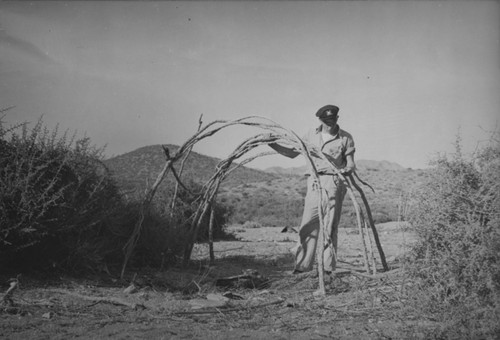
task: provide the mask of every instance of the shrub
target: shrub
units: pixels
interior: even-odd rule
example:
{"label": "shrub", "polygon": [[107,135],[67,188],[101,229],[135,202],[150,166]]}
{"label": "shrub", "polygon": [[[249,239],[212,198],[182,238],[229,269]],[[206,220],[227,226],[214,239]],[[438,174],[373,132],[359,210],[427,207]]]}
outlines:
{"label": "shrub", "polygon": [[30,131],[25,123],[15,128],[5,129],[0,120],[0,253],[3,261],[12,265],[40,264],[55,263],[71,267],[102,260],[102,249],[114,249],[109,245],[114,243],[111,238],[104,240],[101,236],[109,231],[105,224],[110,222],[107,218],[119,207],[120,202],[117,188],[101,161],[102,150],[91,146],[89,138],[77,139],[68,137],[66,133],[59,137],[57,130],[51,131],[44,127],[41,118]]}
{"label": "shrub", "polygon": [[[122,196],[114,178],[102,162],[102,150],[92,146],[88,138],[68,138],[67,133],[59,137],[57,129],[50,131],[44,127],[41,118],[30,131],[25,123],[9,129],[4,128],[0,119],[0,264],[18,270],[29,267],[42,269],[48,267],[71,271],[94,269],[104,262],[119,265],[123,259],[123,247],[130,237],[141,210],[142,195],[132,193]],[[163,187],[156,197],[143,222],[143,230],[131,262],[136,265],[159,265],[175,259],[176,255],[181,253],[187,234],[190,217],[197,207],[197,200],[185,190],[180,190],[174,212],[170,211],[172,192],[171,188]],[[227,236],[224,229],[231,210],[224,205],[216,204],[215,209],[214,238],[223,238]],[[209,220],[208,216],[202,223],[197,242],[208,241]],[[201,185],[190,182],[187,189],[192,192],[201,192]]]}
{"label": "shrub", "polygon": [[418,235],[419,241],[414,250],[414,262],[409,273],[417,280],[418,285],[411,292],[411,298],[418,302],[418,309],[434,313],[442,320],[443,332],[452,337],[466,338],[492,337],[500,331],[498,320],[500,316],[500,210],[499,186],[500,182],[500,144],[497,139],[489,146],[467,159],[462,155],[458,139],[455,153],[451,157],[444,155],[439,156],[435,162],[433,171],[426,184],[417,192],[416,201],[410,214],[410,220]]}

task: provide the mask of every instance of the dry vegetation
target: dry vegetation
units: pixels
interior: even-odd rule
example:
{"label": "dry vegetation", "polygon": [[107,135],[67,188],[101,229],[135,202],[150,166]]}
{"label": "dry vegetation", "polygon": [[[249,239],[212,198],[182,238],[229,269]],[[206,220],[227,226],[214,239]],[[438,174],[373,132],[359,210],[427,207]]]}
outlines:
{"label": "dry vegetation", "polygon": [[[117,182],[102,166],[99,150],[91,146],[88,139],[77,141],[47,130],[40,123],[32,130],[0,127],[1,232],[0,237],[2,296],[0,315],[0,337],[12,339],[64,339],[73,337],[96,338],[111,337],[115,338],[302,339],[328,338],[363,339],[393,338],[418,339],[496,339],[499,333],[500,305],[499,140],[494,135],[491,143],[470,157],[462,156],[458,141],[456,154],[439,157],[430,171],[360,169],[359,175],[374,187],[375,193],[366,192],[378,223],[408,219],[412,224],[379,224],[380,237],[391,269],[383,272],[378,258],[378,275],[367,275],[363,269],[363,252],[358,232],[351,227],[354,215],[346,199],[340,238],[339,257],[341,265],[335,277],[325,277],[326,297],[314,296],[319,280],[314,274],[290,275],[294,260],[290,256],[297,234],[279,232],[283,226],[297,226],[305,191],[303,179],[295,176],[281,176],[240,168],[243,176],[251,176],[255,181],[239,182],[238,170],[232,173],[233,180],[221,188],[217,213],[218,229],[227,240],[214,243],[215,261],[210,261],[207,244],[195,244],[190,265],[182,269],[178,265],[187,226],[184,221],[199,207],[187,191],[179,193],[176,211],[172,214],[165,210],[172,196],[167,182],[159,191],[147,216],[127,275],[120,279],[120,266],[125,245],[137,219],[146,181],[149,166],[166,162],[161,149],[156,161],[139,153],[133,154],[140,171],[123,159],[129,172]],[[207,157],[195,173],[200,176],[212,161]],[[186,165],[185,179],[189,179],[189,165],[196,167],[196,154]],[[201,185],[192,182],[187,189],[197,191]],[[140,182],[126,181],[126,176],[141,178]],[[207,240],[201,232],[199,241]]]}
{"label": "dry vegetation", "polygon": [[[302,213],[302,206],[306,191],[306,182],[304,177],[299,175],[281,175],[280,178],[253,183],[246,183],[231,187],[222,187],[219,200],[229,207],[232,212],[230,222],[240,224],[250,220],[265,226],[280,226],[285,225],[298,226]],[[360,177],[371,185],[375,191],[365,190],[367,196],[371,206],[375,222],[382,223],[398,220],[398,208],[402,195],[407,195],[426,180],[428,174],[428,170],[387,170],[361,169],[358,173]],[[339,227],[356,228],[355,212],[347,197],[343,209],[344,213]]]}

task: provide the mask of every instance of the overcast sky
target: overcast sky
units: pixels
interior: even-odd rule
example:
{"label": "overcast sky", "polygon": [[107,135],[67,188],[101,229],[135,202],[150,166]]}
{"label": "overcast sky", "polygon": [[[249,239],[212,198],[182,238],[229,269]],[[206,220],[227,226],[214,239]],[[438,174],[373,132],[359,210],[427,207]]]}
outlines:
{"label": "overcast sky", "polygon": [[[500,116],[500,6],[498,1],[279,1],[197,2],[111,1],[55,2],[1,1],[0,6],[0,108],[15,106],[4,119],[8,123],[26,121],[35,122],[42,113],[49,129],[59,123],[61,128],[87,135],[98,147],[107,144],[107,155],[117,155],[151,144],[181,144],[196,131],[200,113],[206,122],[255,115],[268,117],[300,134],[317,124],[315,110],[328,103],[340,106],[340,126],[355,136],[357,159],[387,160],[412,168],[424,168],[436,152],[452,151],[455,138],[460,129],[466,151],[472,151],[478,142],[487,138],[486,130],[496,129]],[[241,141],[244,133],[254,134],[260,131],[232,129],[196,145],[195,151],[224,159]],[[258,160],[251,164],[256,167],[302,165],[277,156]]]}

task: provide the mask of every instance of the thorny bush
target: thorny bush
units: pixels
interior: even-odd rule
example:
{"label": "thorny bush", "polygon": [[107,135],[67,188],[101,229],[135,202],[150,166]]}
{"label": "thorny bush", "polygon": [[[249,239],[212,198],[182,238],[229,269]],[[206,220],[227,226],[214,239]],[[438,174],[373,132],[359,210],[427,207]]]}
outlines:
{"label": "thorny bush", "polygon": [[433,313],[441,322],[442,328],[440,332],[454,338],[492,338],[500,332],[499,321],[500,315],[500,140],[493,137],[490,144],[477,152],[469,159],[463,156],[459,137],[456,141],[456,152],[452,156],[440,155],[434,163],[431,176],[428,181],[417,194],[410,218],[412,224],[418,234],[419,241],[414,250],[414,261],[410,271],[418,284],[410,291],[411,297],[416,303],[416,308],[425,313]]}
{"label": "thorny bush", "polygon": [[[8,270],[52,269],[68,271],[97,270],[104,264],[119,265],[123,258],[123,248],[133,229],[141,210],[141,195],[123,195],[113,176],[103,164],[103,150],[92,146],[89,138],[78,139],[65,133],[60,137],[57,128],[49,132],[40,118],[31,130],[26,123],[6,128],[0,118],[0,266]],[[168,209],[170,205],[171,191],[166,191],[157,198],[145,218],[143,231],[133,259],[137,266],[168,264],[180,254],[190,215],[196,208],[196,202],[190,194],[181,189],[175,211],[171,213]],[[229,212],[223,205],[215,205],[214,238],[224,237],[224,228]],[[208,240],[208,219],[203,224],[198,240],[202,242]],[[193,191],[199,191],[201,186],[191,182],[188,186]]]}
{"label": "thorny bush", "polygon": [[30,131],[25,123],[6,129],[0,120],[0,253],[3,266],[17,267],[30,266],[39,268],[48,265],[68,268],[88,265],[101,261],[106,254],[103,249],[112,250],[113,238],[111,231],[109,218],[120,205],[118,190],[101,161],[102,149],[95,148],[86,137],[79,139],[68,137],[67,132],[59,137],[57,128],[49,132],[40,119]]}

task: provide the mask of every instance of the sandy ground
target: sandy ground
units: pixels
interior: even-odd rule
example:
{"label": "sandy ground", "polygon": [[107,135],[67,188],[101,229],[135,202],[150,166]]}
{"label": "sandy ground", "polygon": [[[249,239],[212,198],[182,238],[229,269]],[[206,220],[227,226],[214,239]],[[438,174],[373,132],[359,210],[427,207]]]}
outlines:
{"label": "sandy ground", "polygon": [[[298,234],[293,232],[282,232],[281,228],[272,227],[250,228],[243,228],[239,226],[232,226],[227,230],[235,235],[238,241],[232,241],[218,242],[214,244],[214,251],[216,258],[231,257],[241,255],[252,256],[256,259],[266,259],[272,263],[285,258],[290,260],[281,264],[293,268],[292,257],[297,246]],[[376,226],[379,237],[387,262],[393,264],[399,260],[415,241],[415,235],[408,231],[409,227],[407,223],[389,222]],[[346,262],[352,265],[363,265],[363,248],[362,239],[357,229],[340,229],[338,236],[338,256],[340,263]],[[195,246],[193,253],[193,259],[205,259],[208,255],[208,245],[204,244]],[[380,259],[373,240],[372,241],[376,258]],[[370,245],[367,240],[367,247]]]}
{"label": "sandy ground", "polygon": [[[317,296],[318,278],[313,273],[292,275],[293,263],[292,251],[296,244],[297,233],[282,233],[279,228],[262,228],[246,229],[236,226],[230,228],[238,240],[214,243],[215,263],[208,264],[208,245],[196,245],[193,254],[193,265],[186,269],[169,268],[162,271],[152,268],[139,272],[134,283],[119,281],[115,276],[106,274],[90,278],[61,278],[49,281],[25,281],[13,296],[13,304],[8,306],[4,303],[0,315],[0,339],[100,339],[104,338],[125,339],[346,339],[426,338],[422,330],[431,328],[427,321],[401,317],[402,302],[399,292],[402,288],[401,265],[403,256],[414,241],[414,236],[398,223],[386,223],[377,227],[382,245],[391,270],[368,278],[363,270],[363,255],[360,235],[354,230],[340,230],[339,235],[339,275],[325,279],[327,290],[326,296]],[[248,285],[248,274],[254,286]],[[234,275],[242,278],[233,282]],[[230,282],[222,287],[219,282]]]}

